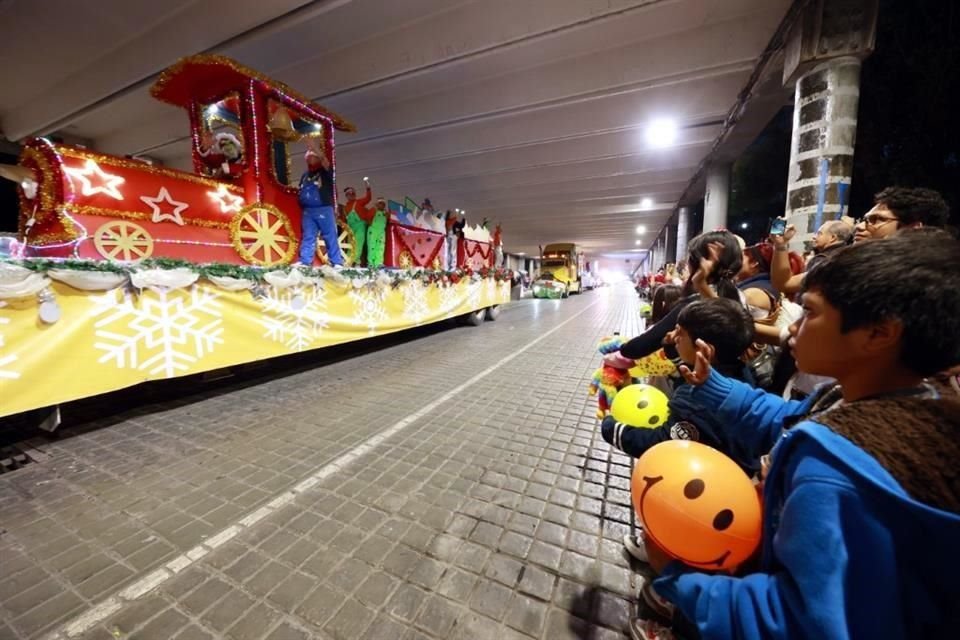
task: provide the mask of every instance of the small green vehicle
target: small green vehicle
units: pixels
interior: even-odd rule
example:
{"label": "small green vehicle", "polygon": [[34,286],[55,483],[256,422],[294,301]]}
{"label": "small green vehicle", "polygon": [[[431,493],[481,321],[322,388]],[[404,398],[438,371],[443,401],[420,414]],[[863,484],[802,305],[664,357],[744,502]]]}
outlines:
{"label": "small green vehicle", "polygon": [[569,295],[567,283],[556,279],[550,274],[542,274],[532,283],[533,298],[556,299],[565,298]]}

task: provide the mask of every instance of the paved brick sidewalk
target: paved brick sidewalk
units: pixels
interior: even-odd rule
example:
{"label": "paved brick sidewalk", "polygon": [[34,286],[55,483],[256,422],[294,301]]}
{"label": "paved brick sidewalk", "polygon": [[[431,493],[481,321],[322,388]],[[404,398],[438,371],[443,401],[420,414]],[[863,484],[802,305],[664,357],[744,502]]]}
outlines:
{"label": "paved brick sidewalk", "polygon": [[586,396],[586,383],[597,365],[596,340],[616,329],[627,335],[637,331],[635,298],[629,290],[604,289],[562,301],[523,301],[506,308],[498,321],[479,328],[459,328],[286,377],[139,409],[49,444],[50,460],[0,477],[1,553],[0,638],[43,638],[69,627],[84,638],[294,640],[301,638],[387,639],[466,638],[622,638],[635,587],[619,541],[630,523],[629,459],[610,451],[596,430],[593,399]]}

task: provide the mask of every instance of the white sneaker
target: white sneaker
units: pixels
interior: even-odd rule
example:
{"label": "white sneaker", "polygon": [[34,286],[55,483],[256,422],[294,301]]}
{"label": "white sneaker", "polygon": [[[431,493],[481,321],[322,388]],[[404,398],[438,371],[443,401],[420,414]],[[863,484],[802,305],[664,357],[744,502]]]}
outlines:
{"label": "white sneaker", "polygon": [[644,534],[642,528],[637,528],[636,536],[629,534],[625,534],[623,538],[623,542],[625,549],[631,557],[643,563],[648,563],[649,561],[644,542]]}
{"label": "white sneaker", "polygon": [[645,578],[639,592],[640,598],[654,613],[662,618],[666,621],[672,621],[676,606],[655,592],[652,586],[652,581]]}
{"label": "white sneaker", "polygon": [[654,620],[646,620],[639,618],[632,618],[629,623],[630,640],[676,640],[676,637],[670,628]]}

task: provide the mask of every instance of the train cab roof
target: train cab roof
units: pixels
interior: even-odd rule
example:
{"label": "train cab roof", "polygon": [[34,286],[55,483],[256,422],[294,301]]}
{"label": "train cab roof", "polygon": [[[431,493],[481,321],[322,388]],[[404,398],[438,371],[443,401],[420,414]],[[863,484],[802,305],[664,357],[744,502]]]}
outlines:
{"label": "train cab roof", "polygon": [[163,72],[151,89],[151,94],[159,100],[188,109],[195,102],[206,103],[218,100],[228,93],[242,89],[249,79],[256,79],[271,88],[300,102],[306,115],[329,120],[337,130],[349,132],[357,131],[351,122],[311,101],[283,83],[272,79],[229,58],[217,55],[201,54],[184,58]]}

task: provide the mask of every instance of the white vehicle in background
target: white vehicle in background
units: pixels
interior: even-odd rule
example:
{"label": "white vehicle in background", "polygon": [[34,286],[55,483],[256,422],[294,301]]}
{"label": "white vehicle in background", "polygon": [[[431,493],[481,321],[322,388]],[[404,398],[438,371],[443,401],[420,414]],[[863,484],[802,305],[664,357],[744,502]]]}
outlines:
{"label": "white vehicle in background", "polygon": [[591,290],[597,286],[598,286],[597,278],[592,272],[586,271],[581,274],[581,286],[583,290]]}

